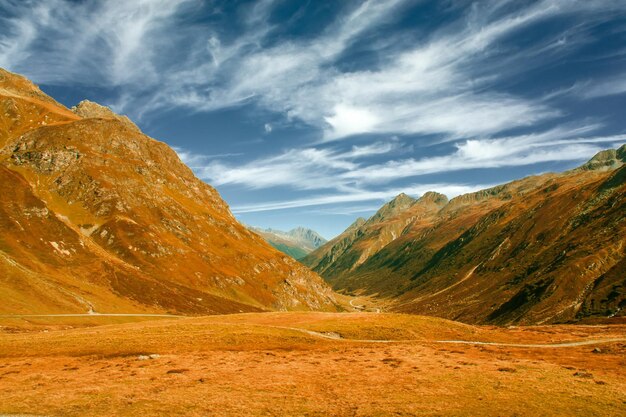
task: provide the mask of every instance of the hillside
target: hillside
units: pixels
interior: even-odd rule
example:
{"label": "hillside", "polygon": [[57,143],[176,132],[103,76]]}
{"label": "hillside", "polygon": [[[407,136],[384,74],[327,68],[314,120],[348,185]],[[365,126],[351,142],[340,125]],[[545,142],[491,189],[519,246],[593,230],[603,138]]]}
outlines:
{"label": "hillside", "polygon": [[444,196],[428,193],[413,203],[401,195],[403,210],[388,211],[389,203],[370,219],[351,226],[347,231],[301,260],[320,274],[338,290],[361,291],[386,300],[393,311],[427,314],[473,323],[524,324],[563,322],[594,316],[622,316],[626,314],[626,165],[626,145],[617,150],[605,150],[579,168],[565,173],[534,176],[489,189],[457,197],[447,202]]}
{"label": "hillside", "polygon": [[331,283],[354,270],[365,262],[368,258],[399,237],[408,225],[427,221],[433,217],[448,200],[446,196],[431,191],[416,200],[404,194],[399,195],[379,209],[369,220],[359,218],[340,235],[302,260],[304,264],[309,266],[321,274]]}
{"label": "hillside", "polygon": [[51,99],[25,78],[0,69],[0,189],[4,195],[0,202],[0,313],[141,312],[165,312],[199,314],[270,310],[335,310],[334,294],[321,278],[290,258],[272,248],[262,239],[237,222],[220,196],[213,188],[196,178],[167,145],[146,136],[128,119],[94,103],[84,102],[70,110]]}
{"label": "hillside", "polygon": [[311,252],[323,245],[327,240],[314,231],[303,227],[298,227],[286,232],[274,229],[264,229],[256,227],[250,227],[251,230],[258,234],[267,241],[270,245],[295,259],[301,259]]}

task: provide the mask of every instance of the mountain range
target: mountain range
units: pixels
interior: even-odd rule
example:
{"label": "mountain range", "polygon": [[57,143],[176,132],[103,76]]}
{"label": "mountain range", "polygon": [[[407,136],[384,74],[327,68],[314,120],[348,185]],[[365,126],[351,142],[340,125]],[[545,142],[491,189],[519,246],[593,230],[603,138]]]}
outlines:
{"label": "mountain range", "polygon": [[272,247],[237,221],[215,189],[198,179],[170,147],[145,135],[129,119],[95,103],[85,101],[70,110],[57,102],[24,77],[0,69],[0,189],[3,196],[0,202],[0,313],[148,312],[157,313],[203,314],[271,310],[336,310],[335,294],[318,275]]}
{"label": "mountain range", "polygon": [[533,176],[451,199],[432,191],[416,199],[401,193],[368,219],[359,218],[340,235],[327,242],[314,231],[299,227],[288,232],[245,227],[237,221],[215,189],[198,179],[170,147],[143,134],[133,122],[103,106],[85,100],[70,110],[54,100],[25,78],[0,69],[0,249],[0,313],[63,313],[98,312],[203,314],[277,310],[339,311],[342,306],[333,290],[371,296],[383,303],[386,310],[439,316],[469,323],[526,324],[565,322],[596,317],[626,316],[626,146],[601,152],[583,165],[570,171]]}
{"label": "mountain range", "polygon": [[550,173],[526,178],[451,199],[431,191],[416,200],[402,193],[368,219],[359,219],[344,232],[301,260],[325,278],[336,290],[376,296],[388,303],[388,310],[410,313],[433,315],[470,323],[525,324],[564,322],[592,317],[622,316],[626,313],[626,146],[601,152],[579,168],[562,173]]}
{"label": "mountain range", "polygon": [[253,231],[261,236],[271,245],[282,252],[287,254],[297,260],[302,258],[314,250],[325,244],[327,240],[314,231],[303,227],[297,227],[287,232],[270,228],[265,229],[256,227],[248,227]]}

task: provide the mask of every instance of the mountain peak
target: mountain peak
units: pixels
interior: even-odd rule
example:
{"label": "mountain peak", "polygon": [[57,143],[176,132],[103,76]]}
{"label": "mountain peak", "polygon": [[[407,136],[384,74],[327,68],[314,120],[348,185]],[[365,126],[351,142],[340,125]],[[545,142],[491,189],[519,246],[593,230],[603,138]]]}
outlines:
{"label": "mountain peak", "polygon": [[5,89],[22,94],[39,95],[43,96],[44,95],[41,91],[38,86],[24,76],[6,70],[0,67],[0,86]]}
{"label": "mountain peak", "polygon": [[395,198],[384,205],[366,222],[370,224],[379,222],[383,221],[392,217],[404,211],[416,203],[417,200],[411,197],[404,193],[401,193],[395,197]]}
{"label": "mountain peak", "polygon": [[309,244],[316,248],[324,244],[327,240],[317,233],[316,231],[301,226],[290,230],[287,234],[296,240],[304,242]]}
{"label": "mountain peak", "polygon": [[446,195],[436,192],[432,191],[428,191],[421,196],[417,201],[421,203],[424,202],[433,203],[439,207],[443,207],[448,202],[448,198]]}
{"label": "mountain peak", "polygon": [[410,204],[415,202],[416,200],[403,192],[399,194],[389,203],[402,204]]}
{"label": "mountain peak", "polygon": [[346,230],[345,232],[353,230],[358,228],[365,224],[367,220],[366,219],[362,217],[358,217]]}
{"label": "mountain peak", "polygon": [[119,115],[108,107],[89,100],[83,100],[77,105],[71,108],[72,112],[81,117],[86,119],[91,118],[111,119],[118,120],[134,130],[139,131],[139,129],[127,116]]}
{"label": "mountain peak", "polygon": [[617,149],[608,149],[600,151],[584,164],[575,170],[581,170],[585,171],[592,170],[611,170],[625,163],[626,163],[626,143]]}
{"label": "mountain peak", "polygon": [[248,228],[256,232],[275,248],[287,254],[296,259],[300,259],[327,242],[327,240],[313,230],[301,226],[293,229],[287,232],[270,228],[265,229],[248,225]]}

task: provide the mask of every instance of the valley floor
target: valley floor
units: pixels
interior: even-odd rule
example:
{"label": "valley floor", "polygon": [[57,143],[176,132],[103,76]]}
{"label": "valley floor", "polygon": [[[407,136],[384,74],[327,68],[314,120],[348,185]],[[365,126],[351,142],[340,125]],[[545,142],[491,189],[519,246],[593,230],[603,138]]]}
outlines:
{"label": "valley floor", "polygon": [[[189,318],[111,317],[0,317],[0,415],[77,416],[221,416],[326,415],[349,416],[418,415],[585,415],[626,415],[626,325],[573,326],[569,325],[505,328],[472,326],[430,317],[380,313],[261,313]],[[455,342],[487,342],[491,344],[459,343]]]}

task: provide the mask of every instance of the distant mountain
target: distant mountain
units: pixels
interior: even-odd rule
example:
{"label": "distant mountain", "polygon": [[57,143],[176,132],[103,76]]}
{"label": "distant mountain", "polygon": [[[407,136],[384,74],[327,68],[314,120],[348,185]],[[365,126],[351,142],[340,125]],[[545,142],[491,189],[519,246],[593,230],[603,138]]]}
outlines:
{"label": "distant mountain", "polygon": [[472,323],[547,323],[569,321],[591,316],[626,316],[626,150],[626,146],[601,152],[579,168],[562,173],[533,176],[489,189],[460,196],[448,201],[442,194],[428,193],[416,200],[402,194],[385,205],[367,221],[360,219],[342,234],[300,260],[322,276],[338,290],[359,290],[391,300],[394,311],[434,315]]}
{"label": "distant mountain", "polygon": [[0,284],[0,313],[165,312],[201,314],[267,310],[335,310],[334,295],[326,283],[307,268],[276,250],[237,222],[215,189],[198,179],[169,146],[145,135],[126,117],[117,115],[107,108],[87,101],[70,110],[48,97],[26,78],[0,69]]}
{"label": "distant mountain", "polygon": [[311,229],[300,227],[295,228],[287,232],[270,228],[265,229],[254,227],[250,227],[251,230],[257,233],[265,239],[270,245],[296,259],[299,260],[328,241]]}

